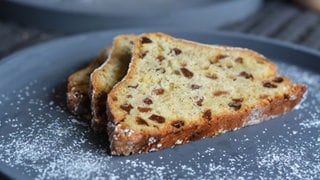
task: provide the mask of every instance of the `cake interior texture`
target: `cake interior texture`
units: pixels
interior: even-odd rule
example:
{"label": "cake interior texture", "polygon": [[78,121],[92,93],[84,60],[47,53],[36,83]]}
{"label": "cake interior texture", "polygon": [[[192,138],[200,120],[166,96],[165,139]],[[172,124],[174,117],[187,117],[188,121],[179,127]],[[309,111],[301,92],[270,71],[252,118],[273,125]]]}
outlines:
{"label": "cake interior texture", "polygon": [[214,136],[222,132],[261,122],[272,117],[280,115],[290,110],[299,102],[307,87],[300,85],[293,85],[288,78],[277,75],[277,66],[258,53],[246,49],[204,45],[176,39],[170,36],[160,33],[143,34],[134,41],[133,56],[129,71],[125,78],[113,88],[108,98],[109,128],[109,134],[113,153],[126,155],[139,152],[151,151],[189,142],[201,138]]}

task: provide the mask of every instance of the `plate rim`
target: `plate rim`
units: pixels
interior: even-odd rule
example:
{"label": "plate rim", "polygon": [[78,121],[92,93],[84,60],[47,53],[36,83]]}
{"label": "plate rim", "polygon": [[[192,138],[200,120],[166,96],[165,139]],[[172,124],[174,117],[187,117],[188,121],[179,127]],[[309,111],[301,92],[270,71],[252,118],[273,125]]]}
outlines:
{"label": "plate rim", "polygon": [[320,51],[314,48],[305,46],[303,45],[277,39],[261,36],[249,34],[238,32],[219,30],[212,30],[214,31],[206,30],[199,30],[191,32],[187,30],[178,28],[128,28],[124,29],[104,30],[78,34],[67,36],[69,35],[60,37],[33,45],[14,52],[0,59],[0,67],[6,62],[17,57],[41,47],[53,46],[52,45],[67,41],[72,41],[77,39],[86,38],[92,36],[98,36],[104,34],[117,34],[132,32],[159,32],[164,31],[176,33],[204,34],[211,35],[219,35],[232,37],[244,39],[244,40],[257,41],[261,43],[264,43],[282,47],[287,48],[320,57]]}

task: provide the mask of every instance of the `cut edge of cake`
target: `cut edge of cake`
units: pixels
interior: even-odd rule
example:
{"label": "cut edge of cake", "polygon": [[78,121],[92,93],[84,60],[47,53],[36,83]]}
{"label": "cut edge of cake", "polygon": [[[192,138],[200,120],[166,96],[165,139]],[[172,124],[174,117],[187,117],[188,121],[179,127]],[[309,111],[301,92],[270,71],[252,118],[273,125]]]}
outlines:
{"label": "cut edge of cake", "polygon": [[75,115],[79,116],[85,120],[91,120],[91,111],[89,94],[90,74],[104,62],[107,58],[110,52],[111,49],[112,48],[108,47],[103,50],[98,58],[97,58],[90,64],[86,67],[82,69],[75,72],[68,77],[67,94],[67,106],[70,112]]}

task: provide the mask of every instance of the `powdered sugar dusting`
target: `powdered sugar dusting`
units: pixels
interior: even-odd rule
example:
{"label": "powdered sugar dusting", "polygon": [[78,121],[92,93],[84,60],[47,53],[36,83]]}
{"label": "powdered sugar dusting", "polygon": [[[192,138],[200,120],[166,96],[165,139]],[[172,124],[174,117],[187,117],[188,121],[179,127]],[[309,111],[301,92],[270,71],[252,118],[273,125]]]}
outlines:
{"label": "powdered sugar dusting", "polygon": [[295,110],[284,116],[268,122],[224,134],[213,139],[207,139],[174,148],[152,153],[125,157],[110,156],[106,151],[107,144],[105,135],[94,135],[89,126],[68,113],[65,107],[65,86],[51,86],[48,82],[41,80],[33,81],[14,91],[10,92],[0,91],[0,107],[1,111],[0,132],[0,168],[4,164],[18,170],[26,176],[38,179],[143,179],[177,179],[181,178],[196,179],[284,179],[317,179],[320,173],[320,75],[301,68],[283,63],[278,63],[280,71],[291,78],[296,82],[307,84],[309,91],[305,101]]}

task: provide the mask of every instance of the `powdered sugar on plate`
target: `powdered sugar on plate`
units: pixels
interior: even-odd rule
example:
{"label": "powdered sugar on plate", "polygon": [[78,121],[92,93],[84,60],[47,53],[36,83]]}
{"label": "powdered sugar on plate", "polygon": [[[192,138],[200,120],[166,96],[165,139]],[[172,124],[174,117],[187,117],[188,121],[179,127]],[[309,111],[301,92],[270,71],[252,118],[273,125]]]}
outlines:
{"label": "powdered sugar on plate", "polygon": [[[5,165],[17,170],[27,177],[42,179],[143,179],[177,179],[181,178],[196,179],[228,178],[235,179],[280,179],[284,178],[305,179],[317,179],[320,173],[320,75],[299,67],[278,62],[280,72],[288,76],[298,83],[306,84],[308,88],[307,98],[297,109],[282,117],[257,125],[224,134],[212,139],[207,139],[174,148],[151,153],[126,157],[115,157],[107,154],[107,138],[103,135],[94,135],[89,126],[67,112],[65,102],[65,89],[66,82],[61,86],[53,85],[40,79],[29,83],[17,90],[0,94],[1,119],[0,124],[0,168]],[[2,109],[6,109],[3,113]]]}

